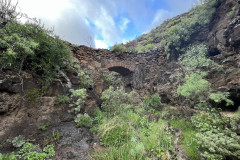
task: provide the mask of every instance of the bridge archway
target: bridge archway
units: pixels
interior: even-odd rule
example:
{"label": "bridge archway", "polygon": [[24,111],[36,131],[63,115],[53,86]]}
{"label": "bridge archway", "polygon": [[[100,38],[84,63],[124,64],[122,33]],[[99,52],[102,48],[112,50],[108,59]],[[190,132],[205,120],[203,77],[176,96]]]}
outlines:
{"label": "bridge archway", "polygon": [[133,74],[133,71],[131,67],[125,64],[119,62],[117,63],[111,63],[107,65],[106,66],[107,69],[109,69],[109,71],[113,71],[118,73],[122,75],[122,76],[126,76],[131,74],[132,72]]}

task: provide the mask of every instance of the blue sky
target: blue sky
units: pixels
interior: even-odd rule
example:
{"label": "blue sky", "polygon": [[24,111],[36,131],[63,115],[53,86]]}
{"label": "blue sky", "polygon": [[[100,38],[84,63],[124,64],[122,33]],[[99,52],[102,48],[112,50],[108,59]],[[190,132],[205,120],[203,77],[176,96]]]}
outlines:
{"label": "blue sky", "polygon": [[91,45],[96,48],[108,48],[114,44],[125,43],[128,41],[132,40],[144,33],[148,32],[152,29],[159,25],[165,20],[187,11],[193,6],[195,0],[19,0],[19,8],[30,17],[35,17],[41,19],[45,26],[49,28],[54,27],[55,33],[63,39],[75,44],[82,45]]}

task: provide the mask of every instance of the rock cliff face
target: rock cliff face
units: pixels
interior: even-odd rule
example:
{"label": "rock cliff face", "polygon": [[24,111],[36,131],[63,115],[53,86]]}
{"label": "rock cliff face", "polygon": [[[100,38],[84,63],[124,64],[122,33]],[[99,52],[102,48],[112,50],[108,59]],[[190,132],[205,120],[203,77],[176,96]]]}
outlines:
{"label": "rock cliff face", "polygon": [[[50,141],[55,141],[53,137],[57,134],[61,135],[56,146],[56,155],[54,159],[88,159],[88,155],[91,151],[94,143],[99,140],[87,129],[85,128],[78,129],[73,122],[74,116],[67,111],[71,109],[71,106],[63,105],[59,105],[57,106],[54,104],[57,96],[63,94],[68,95],[69,91],[68,80],[61,76],[51,84],[43,95],[41,93],[41,83],[38,79],[27,73],[23,72],[20,74],[8,71],[6,72],[1,72],[0,77],[0,153],[6,153],[14,151],[12,144],[7,140],[11,140],[15,137],[21,135],[32,140],[41,145],[45,145]],[[97,101],[89,96],[86,102],[88,106],[97,106]],[[39,126],[50,123],[46,131],[40,131]],[[70,81],[74,82],[75,80],[71,73],[69,73]],[[88,103],[91,102],[91,105]]]}

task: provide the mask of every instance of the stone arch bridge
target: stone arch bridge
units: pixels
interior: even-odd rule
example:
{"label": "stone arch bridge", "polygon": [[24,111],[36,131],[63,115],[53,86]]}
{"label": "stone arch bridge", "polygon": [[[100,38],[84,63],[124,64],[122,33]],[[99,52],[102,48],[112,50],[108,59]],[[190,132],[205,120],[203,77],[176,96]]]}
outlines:
{"label": "stone arch bridge", "polygon": [[118,56],[108,50],[102,49],[94,49],[84,46],[78,46],[80,47],[76,47],[72,48],[72,52],[75,57],[79,60],[81,64],[90,67],[90,69],[95,70],[100,68],[107,69],[110,71],[114,71],[119,73],[124,77],[129,77],[131,82],[130,82],[133,87],[137,89],[141,89],[144,85],[144,81],[146,77],[154,67],[159,69],[160,61],[164,58],[160,56],[162,54],[152,53],[141,54],[123,53],[124,54]]}

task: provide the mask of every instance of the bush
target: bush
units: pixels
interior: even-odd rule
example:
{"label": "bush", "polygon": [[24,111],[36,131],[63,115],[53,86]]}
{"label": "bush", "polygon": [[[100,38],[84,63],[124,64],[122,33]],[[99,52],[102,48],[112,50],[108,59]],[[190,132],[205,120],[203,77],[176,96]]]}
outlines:
{"label": "bush", "polygon": [[107,74],[103,74],[104,81],[107,82],[108,86],[109,85],[119,86],[121,83],[121,77],[119,73],[113,71]]}
{"label": "bush", "polygon": [[22,13],[18,12],[17,13],[17,9],[18,3],[14,4],[11,3],[11,0],[0,0],[0,28],[4,27],[4,26],[13,21],[17,20],[17,19],[22,17],[23,15]]}
{"label": "bush", "polygon": [[56,36],[54,36],[52,31],[46,29],[41,26],[39,22],[33,22],[29,22],[25,24],[21,24],[14,22],[9,23],[4,27],[0,29],[0,61],[1,67],[18,71],[25,70],[35,75],[41,76],[46,85],[50,84],[51,82],[57,74],[56,66],[60,66],[64,68],[70,61],[70,50],[62,40]]}
{"label": "bush", "polygon": [[76,103],[75,101],[76,107],[75,106],[74,110],[77,114],[81,109],[84,103],[85,98],[87,97],[86,90],[87,89],[80,89],[74,90],[72,89],[70,90],[72,93],[71,97],[74,98],[76,98]]}
{"label": "bush", "polygon": [[66,104],[70,102],[70,98],[68,96],[64,95],[59,95],[56,99],[54,103],[56,105],[62,104]]}
{"label": "bush", "polygon": [[222,92],[224,93],[220,92],[216,92],[218,93],[211,93],[209,97],[210,97],[210,100],[211,98],[214,102],[219,103],[225,101],[226,102],[226,106],[233,105],[234,105],[234,102],[232,100],[228,99],[228,98],[230,94],[227,92]]}
{"label": "bush", "polygon": [[195,101],[203,99],[203,100],[207,100],[203,97],[207,97],[205,96],[208,95],[210,88],[210,83],[206,80],[202,78],[207,74],[205,73],[193,73],[189,76],[186,76],[185,79],[185,83],[182,85],[178,87],[177,92],[178,94],[183,96],[187,98],[188,99],[195,100]]}
{"label": "bush", "polygon": [[206,46],[202,44],[199,45],[191,46],[190,46],[186,53],[180,56],[179,61],[181,65],[182,69],[183,67],[184,72],[188,74],[194,72],[200,72],[204,69],[210,69],[211,66],[211,69],[215,66],[213,65],[217,66],[213,61],[206,57],[208,50]]}
{"label": "bush", "polygon": [[12,152],[13,153],[1,154],[0,152],[0,160],[17,160],[17,156]]}
{"label": "bush", "polygon": [[[201,155],[205,158],[208,159],[225,159],[228,157],[239,159],[240,157],[240,138],[232,129],[230,129],[233,128],[229,122],[228,118],[225,117],[218,113],[214,111],[213,110],[211,114],[198,114],[192,117],[192,121],[193,123],[196,127],[198,131],[197,135],[196,133],[196,138],[197,142],[200,146]],[[230,125],[232,127],[231,128],[229,128]]]}
{"label": "bush", "polygon": [[92,127],[93,120],[92,119],[87,113],[83,113],[85,114],[78,114],[74,121],[76,123],[77,127]]}
{"label": "bush", "polygon": [[131,95],[127,93],[126,94],[123,88],[122,88],[115,90],[114,89],[114,88],[110,86],[109,89],[105,90],[102,94],[101,99],[103,101],[101,106],[104,112],[106,112],[108,117],[111,116],[116,115],[120,113],[124,110],[129,108],[131,103]]}
{"label": "bush", "polygon": [[32,103],[36,102],[40,97],[41,95],[40,91],[38,89],[34,88],[33,90],[29,91],[27,91],[27,100]]}
{"label": "bush", "polygon": [[47,130],[47,129],[50,125],[50,123],[48,121],[47,123],[43,123],[39,125],[38,129],[43,131]]}
{"label": "bush", "polygon": [[47,146],[43,148],[43,152],[37,152],[36,149],[38,146],[39,145],[33,145],[32,143],[26,142],[28,143],[25,143],[21,149],[20,149],[18,153],[18,157],[21,159],[23,158],[25,160],[42,160],[49,159],[55,155],[54,146],[55,145],[47,145]]}
{"label": "bush", "polygon": [[21,135],[20,135],[16,137],[12,140],[12,142],[13,146],[18,148],[22,146],[25,142],[25,137]]}
{"label": "bush", "polygon": [[124,45],[114,45],[110,50],[110,51],[114,52],[117,56],[123,54],[125,52],[126,52],[127,49],[126,48]]}
{"label": "bush", "polygon": [[144,98],[143,104],[145,108],[149,109],[149,107],[153,107],[159,109],[161,106],[161,99],[158,94],[154,94],[150,97],[148,97]]}
{"label": "bush", "polygon": [[79,68],[78,73],[79,78],[80,76],[79,84],[80,82],[80,87],[84,88],[88,88],[93,87],[94,83],[93,84],[93,80],[89,75],[87,70],[84,70]]}
{"label": "bush", "polygon": [[[91,159],[94,160],[121,160],[119,159],[124,160],[132,160],[136,158],[136,156],[132,156],[130,152],[129,152],[131,148],[128,144],[126,144],[120,147],[118,147],[112,146],[105,149],[103,153],[103,151],[99,149],[94,151],[95,152],[91,155]],[[137,158],[140,160],[142,160],[142,158]]]}
{"label": "bush", "polygon": [[153,44],[148,44],[144,47],[146,47],[146,50],[151,51],[155,49],[155,45]]}

